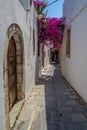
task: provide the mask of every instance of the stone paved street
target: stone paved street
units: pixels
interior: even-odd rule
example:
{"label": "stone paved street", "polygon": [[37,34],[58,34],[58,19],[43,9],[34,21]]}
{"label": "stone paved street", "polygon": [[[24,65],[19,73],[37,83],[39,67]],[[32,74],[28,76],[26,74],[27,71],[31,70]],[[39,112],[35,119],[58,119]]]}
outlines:
{"label": "stone paved street", "polygon": [[49,66],[43,73],[41,77],[34,88],[33,88],[32,92],[30,96],[25,103],[20,114],[20,115],[14,128],[14,130],[87,130],[87,105],[81,98],[66,81],[63,79],[57,66]]}
{"label": "stone paved street", "polygon": [[35,96],[35,100],[37,103],[36,115],[35,119],[32,124],[31,130],[87,130],[87,105],[81,98],[72,88],[62,77],[58,69],[58,67],[51,66],[44,71],[42,76],[33,90],[33,93],[31,93]]}

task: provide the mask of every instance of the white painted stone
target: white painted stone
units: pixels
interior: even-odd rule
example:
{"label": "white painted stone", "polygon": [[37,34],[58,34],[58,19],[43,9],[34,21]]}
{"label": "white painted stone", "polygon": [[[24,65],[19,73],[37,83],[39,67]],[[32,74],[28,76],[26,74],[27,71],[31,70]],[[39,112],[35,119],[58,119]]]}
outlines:
{"label": "white painted stone", "polygon": [[65,0],[63,7],[63,16],[67,17],[66,18],[66,26],[71,25],[71,56],[70,58],[66,57],[66,30],[65,28],[64,37],[63,45],[62,62],[62,74],[75,89],[84,99],[87,103],[87,59],[86,61],[87,53],[87,0]]}
{"label": "white painted stone", "polygon": [[[6,61],[5,61],[7,54],[8,45],[9,41],[7,33],[7,31],[10,25],[14,23],[15,24],[17,24],[20,28],[22,32],[23,36],[24,48],[24,75],[25,97],[27,97],[30,93],[35,83],[35,79],[36,65],[35,60],[36,62],[37,54],[37,35],[35,34],[35,38],[36,40],[35,51],[35,55],[33,55],[33,48],[32,37],[31,40],[30,42],[30,27],[31,25],[31,29],[35,28],[35,32],[36,34],[36,27],[37,21],[32,21],[35,16],[35,18],[34,20],[36,20],[36,12],[35,14],[33,5],[31,6],[31,10],[30,12],[26,12],[19,1],[20,0],[6,0],[5,2],[2,0],[0,2],[0,130],[9,130],[7,129],[6,128],[6,123],[5,106],[5,101],[4,96],[5,98],[4,85],[5,84],[4,82],[5,80],[3,79],[4,75],[3,71],[4,73],[3,67]],[[31,36],[34,35],[32,34],[31,34]],[[35,25],[33,24],[34,22],[35,24]],[[5,78],[7,81],[6,77]],[[6,67],[5,69],[7,69]]]}

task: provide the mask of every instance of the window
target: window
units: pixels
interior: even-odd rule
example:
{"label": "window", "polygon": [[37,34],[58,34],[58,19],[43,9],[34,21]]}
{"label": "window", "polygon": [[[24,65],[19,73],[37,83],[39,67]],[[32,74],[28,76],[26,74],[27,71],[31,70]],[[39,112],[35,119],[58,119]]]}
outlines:
{"label": "window", "polygon": [[67,30],[67,34],[66,45],[66,56],[70,58],[71,50],[71,30],[70,26]]}

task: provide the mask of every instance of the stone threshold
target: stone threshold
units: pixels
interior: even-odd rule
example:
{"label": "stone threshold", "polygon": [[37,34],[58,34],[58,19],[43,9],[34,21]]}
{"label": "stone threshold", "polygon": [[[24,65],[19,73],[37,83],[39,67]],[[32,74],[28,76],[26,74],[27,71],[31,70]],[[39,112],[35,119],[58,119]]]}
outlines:
{"label": "stone threshold", "polygon": [[35,98],[32,102],[28,100],[26,100],[19,115],[14,127],[12,130],[31,130],[32,125],[36,117],[37,103],[34,102]]}
{"label": "stone threshold", "polygon": [[15,104],[10,112],[10,130],[12,130],[14,127],[19,116],[21,111],[24,104],[24,99],[20,101],[16,101],[18,102]]}

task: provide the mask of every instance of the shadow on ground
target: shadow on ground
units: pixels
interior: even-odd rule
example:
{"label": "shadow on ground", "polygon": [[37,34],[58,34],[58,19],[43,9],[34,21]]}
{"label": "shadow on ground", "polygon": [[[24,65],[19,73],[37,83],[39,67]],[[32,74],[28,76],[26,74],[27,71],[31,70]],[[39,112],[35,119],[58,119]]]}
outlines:
{"label": "shadow on ground", "polygon": [[[42,110],[40,109],[38,118],[36,122],[38,125],[39,126],[34,130],[87,130],[87,106],[85,102],[82,99],[73,89],[62,77],[57,66],[58,65],[53,65],[55,66],[52,66],[48,69],[44,71],[42,76],[40,77],[39,82],[35,85],[44,85],[45,106],[41,108],[43,109]],[[41,100],[42,104],[43,106],[43,102]],[[42,127],[38,127],[40,126],[39,125],[41,126],[42,123]]]}

